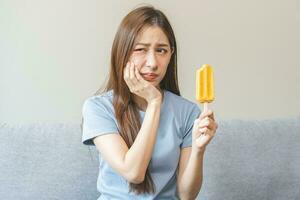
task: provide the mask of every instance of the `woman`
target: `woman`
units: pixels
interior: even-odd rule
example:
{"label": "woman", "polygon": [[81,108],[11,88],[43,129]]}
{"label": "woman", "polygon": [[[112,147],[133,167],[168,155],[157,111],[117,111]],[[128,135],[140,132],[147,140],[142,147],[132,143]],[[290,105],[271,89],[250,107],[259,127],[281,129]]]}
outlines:
{"label": "woman", "polygon": [[83,104],[83,143],[87,145],[96,145],[99,155],[100,162],[97,188],[101,194],[100,199],[195,199],[202,185],[203,158],[206,147],[215,134],[217,127],[212,110],[200,114],[200,110],[196,104],[180,96],[177,78],[177,51],[174,33],[166,17],[161,11],[149,6],[144,6],[131,11],[122,21],[116,34],[111,51],[111,65],[109,79],[105,89],[102,93],[88,98]]}

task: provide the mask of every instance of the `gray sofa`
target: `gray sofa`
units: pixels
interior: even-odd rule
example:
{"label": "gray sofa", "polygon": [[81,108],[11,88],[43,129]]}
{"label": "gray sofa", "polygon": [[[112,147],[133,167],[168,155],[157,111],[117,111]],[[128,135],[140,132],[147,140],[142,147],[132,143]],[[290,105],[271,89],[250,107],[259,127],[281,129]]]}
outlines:
{"label": "gray sofa", "polygon": [[[300,200],[300,117],[292,118],[261,120],[237,120],[219,121],[218,133],[207,149],[204,161],[204,183],[197,199],[205,200]],[[96,182],[98,170],[98,154],[94,147],[84,146],[81,142],[80,124],[66,124],[62,123],[52,124],[19,124],[15,125],[2,123],[0,127],[0,199],[9,200],[96,200],[99,194],[96,189]]]}

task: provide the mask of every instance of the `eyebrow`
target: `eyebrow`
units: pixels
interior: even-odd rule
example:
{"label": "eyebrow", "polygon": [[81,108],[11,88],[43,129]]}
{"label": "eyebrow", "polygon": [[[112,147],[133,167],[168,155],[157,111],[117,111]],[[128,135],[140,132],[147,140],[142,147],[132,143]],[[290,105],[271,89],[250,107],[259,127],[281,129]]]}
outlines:
{"label": "eyebrow", "polygon": [[[146,43],[138,43],[135,45],[140,45],[147,46],[147,47],[151,45],[152,44]],[[169,45],[164,43],[160,43],[156,46],[164,47],[163,46],[169,47]]]}

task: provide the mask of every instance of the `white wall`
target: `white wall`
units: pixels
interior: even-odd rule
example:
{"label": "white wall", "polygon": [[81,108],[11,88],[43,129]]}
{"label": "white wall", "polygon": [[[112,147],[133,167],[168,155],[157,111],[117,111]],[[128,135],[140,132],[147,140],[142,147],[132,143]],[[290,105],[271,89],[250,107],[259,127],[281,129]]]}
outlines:
{"label": "white wall", "polygon": [[139,4],[145,2],[153,5],[165,12],[174,28],[179,48],[179,82],[182,95],[195,102],[195,70],[205,63],[211,64],[215,70],[216,99],[212,106],[217,119],[230,119],[234,118],[249,119],[257,119],[300,116],[300,110],[300,8],[299,1],[293,0],[251,0],[245,1],[235,0],[219,1],[215,0],[197,1],[181,1],[177,0],[161,1],[143,1],[133,0],[129,1],[71,0],[0,0],[0,122],[16,123],[21,122],[81,122],[81,109],[83,101],[97,90],[104,81],[109,69],[110,50],[113,38],[120,21],[128,12]]}

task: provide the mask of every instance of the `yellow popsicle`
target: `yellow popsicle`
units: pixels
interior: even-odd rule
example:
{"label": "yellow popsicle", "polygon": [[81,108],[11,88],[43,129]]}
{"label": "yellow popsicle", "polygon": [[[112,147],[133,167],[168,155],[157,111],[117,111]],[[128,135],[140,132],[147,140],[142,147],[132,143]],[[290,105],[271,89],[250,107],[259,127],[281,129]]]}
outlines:
{"label": "yellow popsicle", "polygon": [[206,64],[204,64],[201,68],[197,70],[196,75],[196,98],[198,102],[203,103],[204,103],[204,110],[207,110],[207,103],[211,103],[214,99],[215,98],[214,93],[214,84],[213,69],[210,65]]}

